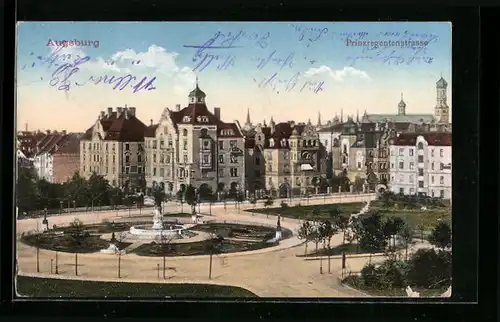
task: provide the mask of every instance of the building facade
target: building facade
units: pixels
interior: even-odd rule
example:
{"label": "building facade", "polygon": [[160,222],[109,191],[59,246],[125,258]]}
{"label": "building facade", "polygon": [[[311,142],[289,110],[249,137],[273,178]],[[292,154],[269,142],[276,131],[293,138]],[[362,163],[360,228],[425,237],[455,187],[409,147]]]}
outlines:
{"label": "building facade", "polygon": [[136,107],[117,107],[114,111],[111,106],[105,111],[101,111],[96,121],[84,134],[80,140],[80,174],[86,178],[90,177],[93,173],[103,176],[112,186],[120,188],[127,192],[131,193],[145,189],[144,173],[145,163],[144,135],[147,127],[136,116]]}
{"label": "building facade", "polygon": [[247,190],[251,192],[266,190],[275,196],[288,197],[305,193],[309,191],[313,191],[326,176],[326,149],[321,143],[316,128],[310,121],[306,124],[302,123],[296,124],[291,121],[276,124],[272,118],[269,126],[259,124],[247,133],[246,151],[245,151],[248,175]]}
{"label": "building facade", "polygon": [[410,195],[422,195],[447,199],[451,199],[452,191],[452,142],[451,133],[405,133],[391,140],[390,147],[390,179],[389,186],[391,191],[395,193]]}
{"label": "building facade", "polygon": [[162,114],[158,123],[150,125],[147,129],[145,137],[146,165],[146,184],[149,190],[158,187],[167,194],[174,194],[188,185],[192,185],[197,188],[209,187],[213,192],[229,192],[242,191],[245,186],[244,136],[238,122],[227,123],[221,120],[221,108],[215,107],[213,113],[209,111],[206,102],[206,94],[197,86],[188,96],[188,106],[181,109],[179,104],[175,110],[165,109]]}

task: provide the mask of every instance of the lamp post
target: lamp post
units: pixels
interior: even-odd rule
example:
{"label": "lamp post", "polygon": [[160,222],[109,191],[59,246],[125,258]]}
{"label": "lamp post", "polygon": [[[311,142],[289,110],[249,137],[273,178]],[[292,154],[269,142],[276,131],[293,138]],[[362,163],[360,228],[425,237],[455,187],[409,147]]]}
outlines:
{"label": "lamp post", "polygon": [[74,212],[76,212],[76,202],[77,201],[73,200],[73,204]]}
{"label": "lamp post", "polygon": [[63,206],[63,202],[61,199],[60,204],[60,216],[62,213]]}

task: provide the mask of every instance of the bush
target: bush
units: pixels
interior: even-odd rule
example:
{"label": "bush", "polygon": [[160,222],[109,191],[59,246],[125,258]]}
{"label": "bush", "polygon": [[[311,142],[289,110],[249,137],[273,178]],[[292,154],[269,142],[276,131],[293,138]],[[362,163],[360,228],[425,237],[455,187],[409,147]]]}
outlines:
{"label": "bush", "polygon": [[404,261],[391,260],[387,260],[378,267],[372,264],[365,265],[365,267],[361,270],[361,274],[365,287],[373,289],[382,289],[403,288],[407,283],[406,275],[407,271],[407,265]]}
{"label": "bush", "polygon": [[378,286],[378,281],[377,270],[374,264],[366,264],[361,271],[361,275],[365,286],[375,288]]}
{"label": "bush", "polygon": [[424,288],[438,287],[442,284],[450,283],[451,277],[451,267],[452,261],[451,252],[445,251],[441,251],[437,252],[433,249],[421,249],[414,253],[409,262],[410,265],[409,270],[407,275],[408,281],[411,285]]}

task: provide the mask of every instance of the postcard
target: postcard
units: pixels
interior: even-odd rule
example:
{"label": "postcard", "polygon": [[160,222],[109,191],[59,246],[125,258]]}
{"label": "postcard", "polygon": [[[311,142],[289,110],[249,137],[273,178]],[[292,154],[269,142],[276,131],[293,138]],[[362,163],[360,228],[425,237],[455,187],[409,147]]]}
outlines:
{"label": "postcard", "polygon": [[18,297],[81,298],[221,298],[450,297],[451,289],[452,124],[451,119],[451,23],[445,22],[20,22],[17,26],[16,95],[17,152],[16,190],[16,292]]}

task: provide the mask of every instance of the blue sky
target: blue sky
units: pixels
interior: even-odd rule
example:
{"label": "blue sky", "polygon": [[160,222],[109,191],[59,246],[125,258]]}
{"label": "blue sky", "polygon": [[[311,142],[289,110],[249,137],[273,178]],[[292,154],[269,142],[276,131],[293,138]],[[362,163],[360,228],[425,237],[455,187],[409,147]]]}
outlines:
{"label": "blue sky", "polygon": [[[186,96],[193,86],[195,77],[199,78],[200,87],[206,92],[209,108],[220,106],[223,111],[223,118],[243,122],[248,108],[258,121],[272,117],[276,120],[294,119],[298,121],[316,120],[319,111],[326,121],[343,109],[344,115],[366,110],[370,113],[389,113],[395,111],[402,91],[410,113],[432,113],[435,102],[435,83],[441,74],[450,84],[448,95],[451,96],[451,25],[447,23],[350,23],[164,23],[160,22],[142,23],[95,23],[87,22],[65,23],[30,22],[18,24],[17,98],[19,127],[26,123],[35,128],[57,128],[61,122],[37,115],[34,110],[47,109],[54,113],[71,111],[70,115],[78,117],[67,121],[68,130],[83,130],[93,123],[99,111],[109,106],[136,106],[139,117],[146,123],[151,119],[157,120],[165,107],[173,108],[177,104],[186,105]],[[82,86],[71,85],[69,92],[49,85],[56,67],[43,66],[36,56],[49,57],[55,47],[46,46],[50,40],[76,40],[83,41],[98,41],[100,46],[65,47],[58,52],[72,55],[71,63],[79,55],[90,58],[71,79],[86,84]],[[94,84],[85,82],[89,77],[124,76],[128,74],[138,78],[154,78],[154,89],[134,92],[130,89],[114,90],[110,84]],[[380,41],[430,41],[425,48],[409,48],[391,47],[368,50],[370,46],[346,46],[346,38],[353,40]],[[219,33],[212,46],[233,46],[238,48],[189,48],[184,46],[202,46]],[[195,68],[205,57],[205,62],[213,59],[206,69]]]}

